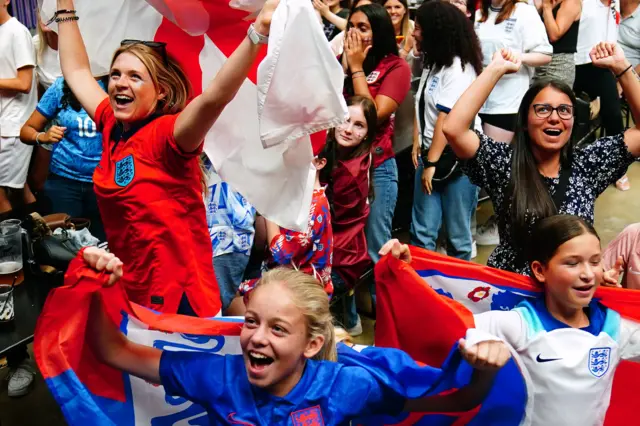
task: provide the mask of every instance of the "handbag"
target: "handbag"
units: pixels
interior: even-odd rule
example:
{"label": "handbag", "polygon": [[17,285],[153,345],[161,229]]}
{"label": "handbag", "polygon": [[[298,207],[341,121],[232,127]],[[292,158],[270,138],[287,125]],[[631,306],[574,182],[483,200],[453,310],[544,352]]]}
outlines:
{"label": "handbag", "polygon": [[[448,144],[443,151],[439,159],[436,163],[434,177],[431,179],[436,182],[442,182],[459,177],[462,173],[460,161]],[[428,155],[429,149],[423,148],[421,151],[422,160],[424,165],[428,163]]]}
{"label": "handbag", "polygon": [[[450,179],[459,177],[462,173],[460,165],[460,161],[453,151],[449,144],[447,143],[439,159],[435,164],[435,172],[432,180],[435,182],[444,182]],[[424,93],[419,97],[418,106],[418,117],[420,121],[420,129],[424,129],[425,125],[424,111],[425,109],[425,95]],[[429,163],[428,158],[429,149],[425,147],[424,139],[420,141],[422,146],[421,153],[422,160],[425,165]],[[423,139],[423,135],[421,130],[420,138]],[[470,128],[473,129],[473,122]]]}
{"label": "handbag", "polygon": [[[79,250],[71,242],[64,231],[61,236],[54,236],[46,220],[37,213],[33,213],[28,215],[23,223],[23,227],[27,230],[27,262],[30,266],[33,273],[37,275],[43,275],[55,277],[57,282],[62,283],[63,277],[70,263],[75,257]],[[56,227],[62,227],[65,229],[74,229],[73,224],[69,216],[64,214],[59,214],[55,215],[49,215],[49,222]]]}

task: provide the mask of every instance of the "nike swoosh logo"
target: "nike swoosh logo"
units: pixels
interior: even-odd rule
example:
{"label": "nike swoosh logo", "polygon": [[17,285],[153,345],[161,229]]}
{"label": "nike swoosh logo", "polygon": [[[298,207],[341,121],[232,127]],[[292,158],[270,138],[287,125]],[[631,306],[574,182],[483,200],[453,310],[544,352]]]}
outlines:
{"label": "nike swoosh logo", "polygon": [[554,361],[560,360],[563,358],[543,358],[542,359],[541,354],[539,354],[536,359],[537,362],[542,363]]}
{"label": "nike swoosh logo", "polygon": [[236,419],[235,417],[236,413],[234,412],[232,413],[230,413],[227,418],[230,423],[232,424],[236,424],[246,426],[256,426],[252,423],[251,423]]}
{"label": "nike swoosh logo", "polygon": [[628,272],[631,274],[636,275],[640,275],[640,271],[636,271],[631,267],[629,267]]}

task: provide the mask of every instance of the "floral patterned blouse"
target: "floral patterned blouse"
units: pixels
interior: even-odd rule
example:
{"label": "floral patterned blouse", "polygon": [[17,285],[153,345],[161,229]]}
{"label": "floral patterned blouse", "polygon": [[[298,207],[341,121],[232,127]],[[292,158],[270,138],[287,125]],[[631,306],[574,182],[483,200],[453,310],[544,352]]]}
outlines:
{"label": "floral patterned blouse", "polygon": [[[466,162],[463,169],[473,183],[487,191],[493,203],[498,219],[500,243],[489,257],[488,265],[497,268],[522,274],[529,275],[530,269],[523,255],[522,248],[516,246],[511,231],[511,225],[509,221],[511,204],[508,191],[511,175],[512,146],[506,143],[496,142],[486,135],[477,132],[480,139],[480,145],[475,157]],[[593,225],[595,200],[610,185],[614,183],[626,173],[628,167],[635,160],[624,142],[624,133],[614,136],[604,137],[585,147],[574,151],[571,166],[571,172],[565,196],[558,213],[577,215]],[[543,177],[553,197],[559,184],[559,177],[553,178]],[[530,223],[530,230],[538,219],[532,216]]]}

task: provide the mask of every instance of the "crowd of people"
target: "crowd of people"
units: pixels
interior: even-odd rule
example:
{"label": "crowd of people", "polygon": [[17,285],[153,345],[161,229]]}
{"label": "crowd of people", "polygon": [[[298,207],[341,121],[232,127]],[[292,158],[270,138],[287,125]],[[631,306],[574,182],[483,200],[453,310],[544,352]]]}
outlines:
{"label": "crowd of people", "polygon": [[[267,44],[272,14],[279,0],[268,0],[244,39],[200,96],[192,98],[189,79],[162,42],[124,40],[113,56],[109,73],[95,71],[84,47],[73,0],[57,0],[57,34],[41,22],[36,37],[9,14],[10,0],[0,0],[0,221],[36,211],[90,219],[92,235],[108,243],[108,249],[85,248],[83,256],[90,267],[112,273],[110,283],[124,286],[129,300],[159,312],[196,316],[243,315],[242,356],[213,358],[199,354],[169,353],[128,342],[102,312],[97,298],[89,326],[96,353],[109,364],[205,405],[211,418],[223,422],[227,414],[216,404],[224,387],[215,370],[241,376],[238,393],[255,386],[267,392],[269,413],[260,411],[264,424],[277,424],[307,400],[292,391],[298,385],[310,386],[315,376],[330,376],[333,384],[317,396],[326,424],[339,424],[366,413],[466,411],[478,404],[489,390],[492,377],[511,356],[506,344],[524,357],[527,369],[539,369],[528,346],[534,335],[526,331],[535,317],[541,334],[560,329],[579,331],[620,348],[620,358],[636,359],[640,352],[633,324],[617,321],[618,334],[603,329],[608,310],[591,299],[599,284],[640,289],[640,226],[632,224],[602,252],[594,226],[594,201],[611,185],[628,190],[627,168],[640,157],[640,126],[623,127],[621,104],[625,103],[635,121],[640,120],[640,31],[636,24],[637,0],[623,0],[619,24],[615,7],[602,0],[481,0],[477,5],[458,0],[429,0],[419,5],[412,20],[407,0],[312,0],[320,24],[343,71],[348,118],[313,146],[316,177],[307,226],[302,232],[286,229],[260,215],[248,200],[219,177],[203,150],[205,136],[244,82],[263,44]],[[478,315],[476,325],[504,340],[459,345],[464,358],[477,370],[470,385],[447,396],[405,400],[383,388],[367,370],[340,368],[336,361],[336,321],[353,337],[363,333],[354,295],[382,254],[410,261],[406,246],[391,238],[400,178],[393,145],[403,113],[413,122],[411,156],[415,172],[410,244],[465,260],[473,259],[476,244],[496,245],[487,265],[530,276],[545,287],[545,298],[512,311]],[[581,146],[573,124],[582,93],[600,109],[601,137]],[[26,395],[34,376],[24,348],[10,354],[9,396]],[[534,424],[558,424],[544,413],[557,413],[562,387],[535,398]],[[480,190],[487,192],[495,213],[488,223],[474,228]],[[606,393],[608,380],[573,391],[597,398]],[[580,411],[584,419],[603,419],[607,403],[593,409]],[[333,390],[356,384],[361,391],[338,401]],[[329,310],[335,299],[345,306]],[[576,348],[574,359],[588,356]],[[374,285],[367,290],[376,304]]]}

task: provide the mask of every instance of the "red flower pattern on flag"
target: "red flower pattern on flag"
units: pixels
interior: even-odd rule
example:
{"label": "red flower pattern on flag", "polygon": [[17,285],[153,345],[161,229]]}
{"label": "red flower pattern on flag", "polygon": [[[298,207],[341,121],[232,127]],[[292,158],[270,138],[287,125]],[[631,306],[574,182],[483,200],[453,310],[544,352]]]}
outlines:
{"label": "red flower pattern on flag", "polygon": [[468,293],[467,297],[474,302],[478,302],[487,298],[490,294],[490,287],[479,286],[481,287],[477,287],[470,292]]}

